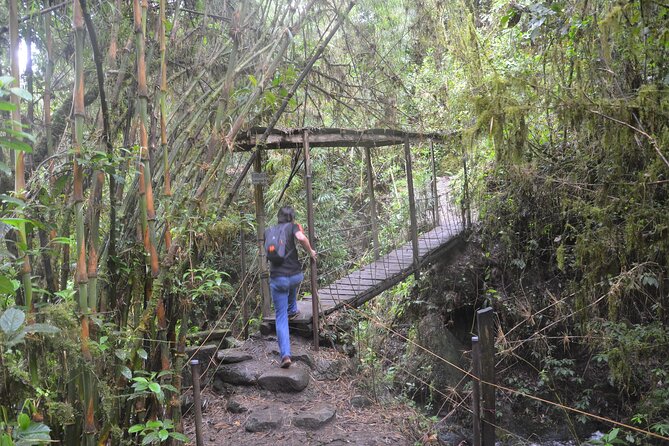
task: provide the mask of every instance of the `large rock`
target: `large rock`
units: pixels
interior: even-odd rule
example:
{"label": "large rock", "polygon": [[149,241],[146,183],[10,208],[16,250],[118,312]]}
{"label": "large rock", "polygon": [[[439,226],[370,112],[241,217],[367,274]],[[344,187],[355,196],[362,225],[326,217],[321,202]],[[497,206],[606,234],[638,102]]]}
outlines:
{"label": "large rock", "polygon": [[314,374],[314,378],[319,381],[330,380],[335,380],[339,379],[349,366],[348,360],[340,359],[333,360],[325,359],[318,359],[316,363]]}
{"label": "large rock", "polygon": [[[307,350],[301,346],[291,346],[291,359],[293,363],[298,362],[303,362],[312,369],[315,367],[315,363],[313,355]],[[277,347],[273,347],[271,353],[278,357],[280,353]]]}
{"label": "large rock", "polygon": [[352,407],[361,409],[362,408],[370,407],[374,404],[372,400],[366,396],[364,395],[355,395],[350,399],[350,403]]}
{"label": "large rock", "polygon": [[251,413],[248,418],[245,427],[246,431],[251,432],[265,432],[280,427],[283,423],[283,417],[279,408],[273,407],[267,408]]}
{"label": "large rock", "polygon": [[262,373],[264,367],[253,361],[245,361],[247,362],[228,364],[222,364],[216,373],[216,377],[223,381],[223,382],[235,385],[256,385],[258,376]]}
{"label": "large rock", "polygon": [[306,388],[310,380],[310,376],[307,370],[301,367],[292,367],[287,369],[273,368],[267,371],[259,377],[257,381],[260,386],[265,389],[274,392],[299,392]]}
{"label": "large rock", "polygon": [[245,351],[235,348],[232,349],[218,350],[216,357],[223,364],[229,364],[242,362],[247,361],[253,359],[252,355]]}
{"label": "large rock", "polygon": [[315,430],[320,428],[334,418],[336,413],[334,409],[327,407],[321,407],[310,411],[307,413],[301,413],[293,418],[293,425],[304,429]]}
{"label": "large rock", "polygon": [[248,407],[245,404],[234,398],[230,398],[227,403],[226,409],[230,412],[233,413],[242,413],[248,411]]}

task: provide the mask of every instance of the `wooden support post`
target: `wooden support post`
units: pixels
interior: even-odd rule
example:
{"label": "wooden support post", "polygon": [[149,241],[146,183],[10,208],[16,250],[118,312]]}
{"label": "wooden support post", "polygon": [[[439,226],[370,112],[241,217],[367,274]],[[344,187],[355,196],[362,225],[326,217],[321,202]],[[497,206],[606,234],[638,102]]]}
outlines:
{"label": "wooden support post", "polygon": [[420,274],[419,269],[419,257],[418,232],[416,214],[416,206],[414,193],[412,169],[412,164],[410,146],[408,137],[405,137],[404,147],[406,164],[406,173],[409,198],[409,208],[411,227],[411,237],[413,252],[414,274],[415,278],[418,279]]}
{"label": "wooden support post", "polygon": [[[314,219],[313,200],[312,175],[312,169],[310,156],[309,137],[308,131],[305,131],[303,137],[306,184],[307,208],[308,237],[312,246],[312,249],[316,250],[315,241]],[[312,299],[312,322],[314,350],[319,351],[319,305],[317,275],[317,265],[315,259],[310,257],[310,272]]]}
{"label": "wooden support post", "polygon": [[369,147],[365,147],[365,156],[367,175],[368,192],[370,203],[370,214],[372,235],[373,241],[374,259],[378,261],[380,254],[378,232],[378,228],[374,187],[374,181],[371,157],[371,150]]}
{"label": "wooden support post", "polygon": [[464,190],[463,191],[462,209],[463,229],[471,228],[471,202],[469,194],[468,174],[467,159],[466,147],[462,143],[462,153],[463,171],[464,179],[463,186]]}
{"label": "wooden support post", "polygon": [[472,412],[473,416],[472,420],[473,430],[473,446],[481,446],[481,433],[480,410],[480,384],[481,372],[480,357],[481,353],[478,336],[471,337],[472,345],[472,373],[474,376],[472,379]]}
{"label": "wooden support post", "polygon": [[480,362],[481,366],[480,374],[481,380],[482,410],[483,414],[482,419],[483,423],[482,428],[482,446],[495,446],[495,417],[496,413],[495,404],[495,389],[494,385],[495,381],[494,358],[495,351],[494,344],[494,323],[493,319],[494,313],[492,307],[488,307],[477,311],[477,324],[480,342],[481,358]]}
{"label": "wooden support post", "polygon": [[430,142],[431,167],[432,169],[432,184],[433,206],[433,222],[435,227],[440,226],[440,209],[439,200],[437,179],[434,146],[432,139]]}
{"label": "wooden support post", "polygon": [[241,286],[241,293],[240,297],[243,308],[243,333],[244,339],[248,339],[248,332],[249,318],[247,297],[248,295],[248,284],[246,274],[247,274],[246,265],[246,250],[245,237],[243,225],[243,218],[240,225],[240,264]]}
{"label": "wooden support post", "polygon": [[[268,317],[271,311],[271,298],[269,290],[269,273],[264,245],[264,234],[266,222],[265,208],[263,186],[260,182],[254,185],[255,207],[257,226],[257,241],[259,253],[260,277],[260,288],[262,300],[262,310],[263,318]],[[262,152],[257,148],[258,152],[254,160],[254,172],[258,174],[262,173]]]}
{"label": "wooden support post", "polygon": [[196,446],[204,446],[202,430],[202,408],[200,386],[200,369],[199,362],[196,358],[190,361],[193,387],[193,402],[195,415],[196,439]]}

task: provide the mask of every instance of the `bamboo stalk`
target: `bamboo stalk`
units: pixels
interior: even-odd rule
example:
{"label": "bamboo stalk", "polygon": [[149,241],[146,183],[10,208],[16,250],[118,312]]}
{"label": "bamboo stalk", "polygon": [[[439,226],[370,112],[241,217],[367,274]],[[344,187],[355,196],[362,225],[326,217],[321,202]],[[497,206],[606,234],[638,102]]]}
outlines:
{"label": "bamboo stalk", "polygon": [[[88,269],[89,287],[88,306],[91,311],[96,312],[98,305],[98,274],[100,245],[99,234],[102,197],[104,185],[104,173],[100,171],[95,171],[90,197],[89,216],[90,227]],[[99,49],[96,31],[87,8],[86,0],[80,0],[83,17],[89,34],[95,62],[101,108],[102,128],[101,142],[107,154],[111,156],[112,148],[110,137],[110,120],[106,97],[102,55]]]}
{"label": "bamboo stalk", "polygon": [[[20,222],[18,226],[18,248],[19,260],[21,264],[21,275],[23,287],[23,291],[24,303],[30,314],[34,311],[32,295],[31,266],[29,257],[27,254],[28,243],[27,239],[26,226],[24,222]],[[17,87],[20,87],[20,78],[18,56],[19,41],[18,28],[18,8],[16,0],[9,0],[10,55],[10,59],[11,74]],[[17,198],[21,199],[25,199],[25,152],[19,151],[14,155],[15,167],[14,175],[15,177],[15,193]],[[21,124],[20,101],[18,95],[12,94],[10,100],[15,106],[11,113],[13,131],[21,131]]]}
{"label": "bamboo stalk", "polygon": [[[159,36],[160,54],[160,81],[159,98],[158,98],[160,110],[160,127],[162,158],[165,170],[165,174],[164,195],[167,201],[171,195],[169,167],[167,163],[168,156],[167,139],[166,109],[167,81],[166,50],[165,24],[166,20],[165,14],[166,0],[160,0],[159,7],[159,28],[158,32]],[[156,308],[156,313],[158,336],[159,341],[158,346],[160,353],[160,365],[161,371],[169,371],[171,366],[169,347],[167,340],[168,324],[166,316],[166,306],[164,296],[160,296]],[[171,245],[171,241],[169,229],[169,216],[166,211],[165,220],[166,227],[165,236],[166,251]],[[165,375],[161,378],[163,384],[171,382],[169,375]],[[164,287],[163,291],[163,295],[169,292],[169,287]],[[155,251],[156,262],[157,264],[157,249]],[[172,403],[172,398],[169,398],[170,404]],[[170,208],[166,205],[164,209]],[[155,237],[155,226],[153,229]],[[168,397],[172,394],[168,392]],[[155,238],[153,241],[155,247]],[[162,278],[161,282],[166,278]]]}
{"label": "bamboo stalk", "polygon": [[[46,139],[45,143],[47,155],[50,159],[48,168],[49,185],[53,186],[55,178],[53,172],[55,159],[51,158],[53,154],[51,111],[52,80],[54,63],[53,58],[53,39],[51,31],[51,13],[49,12],[44,15],[44,26],[46,50],[46,61],[44,82],[43,105],[43,124],[45,129]],[[42,260],[47,290],[51,293],[55,293],[57,290],[56,278],[53,271],[53,264],[51,258],[47,251],[49,241],[55,237],[55,232],[53,229],[48,235],[45,229],[39,229],[40,244],[43,252]],[[48,221],[53,221],[53,211],[47,210],[47,217]]]}
{"label": "bamboo stalk", "polygon": [[[82,355],[85,363],[92,364],[92,357],[89,346],[90,338],[89,319],[88,282],[84,220],[83,170],[78,162],[78,158],[81,154],[81,146],[83,139],[85,113],[84,98],[84,61],[83,57],[84,39],[84,19],[80,1],[73,0],[73,25],[75,37],[75,85],[73,98],[74,108],[74,121],[73,144],[74,157],[73,166],[73,201],[75,208],[75,213],[77,248],[77,263],[76,280],[79,296],[79,309],[81,321],[81,343]],[[95,416],[95,396],[92,372],[87,366],[83,366],[80,381],[80,389],[83,396],[82,406],[83,418],[83,444],[87,446],[94,446],[96,433]]]}

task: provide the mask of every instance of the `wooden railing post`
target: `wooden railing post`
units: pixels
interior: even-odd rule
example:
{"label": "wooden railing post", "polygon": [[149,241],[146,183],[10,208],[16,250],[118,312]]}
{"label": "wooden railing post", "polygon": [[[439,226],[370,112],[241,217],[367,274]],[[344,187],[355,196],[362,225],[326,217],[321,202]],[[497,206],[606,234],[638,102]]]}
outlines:
{"label": "wooden railing post", "polygon": [[[269,274],[265,250],[264,249],[264,234],[266,221],[264,197],[262,181],[258,179],[254,181],[255,208],[257,225],[257,241],[259,253],[260,288],[262,299],[262,308],[263,318],[269,317],[271,309],[271,298],[269,290]],[[254,160],[254,171],[259,178],[262,171],[262,151],[257,148],[258,152]]]}
{"label": "wooden railing post", "polygon": [[[310,157],[309,136],[308,131],[304,131],[303,137],[305,168],[307,204],[308,237],[312,246],[312,249],[316,250],[315,241],[314,215],[313,204],[312,166]],[[319,351],[319,305],[317,275],[317,267],[316,260],[310,256],[310,270],[312,301],[312,323],[314,350]]]}
{"label": "wooden railing post", "polygon": [[420,274],[419,269],[419,256],[418,233],[416,214],[416,207],[413,184],[412,165],[410,146],[408,137],[405,137],[404,147],[406,164],[406,173],[409,198],[409,209],[411,225],[411,237],[413,252],[414,274],[415,278],[418,279]]}
{"label": "wooden railing post", "polygon": [[472,344],[472,373],[474,376],[472,380],[472,412],[473,416],[472,420],[473,430],[473,446],[481,446],[481,432],[480,409],[480,383],[481,373],[480,356],[481,354],[479,342],[479,338],[475,336],[471,338]]}
{"label": "wooden railing post", "polygon": [[469,180],[468,175],[467,156],[467,152],[463,143],[462,145],[462,153],[463,173],[464,177],[463,186],[464,190],[463,191],[462,210],[463,228],[466,229],[471,227],[471,203],[469,191]]}
{"label": "wooden railing post", "polygon": [[431,158],[432,178],[432,184],[433,206],[433,223],[435,227],[440,226],[440,211],[438,189],[436,169],[436,162],[435,158],[434,145],[432,140],[430,140],[430,154]]}
{"label": "wooden railing post", "polygon": [[241,284],[240,297],[243,308],[243,333],[244,339],[248,339],[248,330],[249,318],[247,297],[248,293],[246,262],[246,249],[244,229],[244,222],[242,217],[240,228],[240,266]]}
{"label": "wooden railing post", "polygon": [[365,156],[367,175],[368,192],[370,203],[370,210],[371,228],[373,241],[374,259],[378,261],[380,253],[379,247],[378,228],[376,209],[376,204],[374,188],[374,181],[371,157],[371,151],[370,147],[365,147]]}
{"label": "wooden railing post", "polygon": [[495,417],[496,413],[495,404],[495,389],[494,385],[495,381],[494,358],[495,351],[494,344],[494,323],[493,319],[494,313],[492,307],[488,307],[477,311],[477,324],[480,342],[481,358],[480,362],[481,366],[480,375],[482,381],[481,386],[483,420],[482,431],[482,446],[495,446]]}

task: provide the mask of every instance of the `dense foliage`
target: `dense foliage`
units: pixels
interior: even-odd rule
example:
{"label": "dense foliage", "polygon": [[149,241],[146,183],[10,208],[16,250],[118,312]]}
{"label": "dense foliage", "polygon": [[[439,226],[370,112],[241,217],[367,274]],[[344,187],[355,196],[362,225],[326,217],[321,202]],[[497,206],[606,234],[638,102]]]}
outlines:
{"label": "dense foliage", "polygon": [[[36,2],[9,1],[0,9],[2,57],[0,85],[0,174],[5,244],[0,255],[0,443],[20,443],[30,434],[76,444],[182,441],[179,393],[188,332],[224,327],[238,335],[261,318],[255,239],[257,194],[243,178],[254,160],[234,146],[239,133],[253,126],[389,128],[459,132],[436,149],[439,175],[447,177],[461,200],[465,184],[473,189],[481,231],[481,258],[451,284],[473,308],[491,303],[500,315],[499,357],[508,365],[521,358],[530,383],[510,375],[506,385],[552,398],[561,385],[570,385],[576,396],[567,403],[667,436],[667,396],[669,216],[669,11],[663,1],[397,1],[174,1]],[[317,245],[323,283],[372,258],[365,152],[355,148],[313,150]],[[398,148],[371,149],[383,249],[405,240],[408,214],[403,152]],[[259,155],[270,182],[263,192],[268,221],[282,203],[295,204],[299,220],[306,221],[303,153],[297,149]],[[401,320],[430,293],[431,278],[401,289],[402,303],[390,302],[393,320]],[[427,143],[414,146],[414,181],[418,195],[429,207],[430,157]],[[423,308],[447,326],[453,322],[453,302]],[[239,263],[240,232],[246,240],[247,276]],[[391,374],[412,390],[424,385],[393,370]],[[417,374],[430,380],[434,368],[422,362]],[[242,280],[253,285],[245,303],[239,291]],[[245,304],[252,310],[250,322],[238,315]],[[541,404],[518,409],[542,414]],[[371,352],[363,362],[374,364],[380,357]],[[414,326],[407,333],[412,339],[421,335]],[[27,61],[19,74],[18,59]]]}

